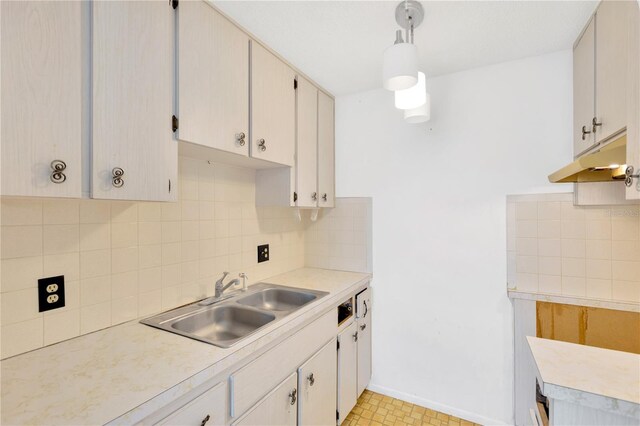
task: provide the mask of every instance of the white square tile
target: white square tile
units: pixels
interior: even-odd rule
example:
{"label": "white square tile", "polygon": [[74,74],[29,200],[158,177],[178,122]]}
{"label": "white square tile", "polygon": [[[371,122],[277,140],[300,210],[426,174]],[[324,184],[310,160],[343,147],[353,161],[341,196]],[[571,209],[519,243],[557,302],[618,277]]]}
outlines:
{"label": "white square tile", "polygon": [[584,297],[586,294],[586,280],[584,277],[562,276],[562,295]]}
{"label": "white square tile", "polygon": [[162,251],[160,243],[155,245],[147,245],[138,247],[139,257],[139,266],[141,269],[161,266],[162,262]]}
{"label": "white square tile", "polygon": [[77,281],[80,277],[80,255],[76,252],[68,253],[47,255],[43,257],[43,272],[42,276],[46,277],[53,276],[64,275],[66,281]]}
{"label": "white square tile", "polygon": [[640,303],[640,282],[624,281],[620,281],[614,280],[613,282],[612,289],[613,299],[616,300],[631,302],[636,303]]}
{"label": "white square tile", "polygon": [[538,270],[540,274],[548,275],[560,276],[562,273],[562,262],[560,257],[538,257],[538,264],[539,262]]}
{"label": "white square tile", "polygon": [[613,260],[628,261],[636,261],[640,259],[640,241],[612,241],[612,252],[611,257]]}
{"label": "white square tile", "polygon": [[541,293],[552,294],[562,294],[561,277],[557,275],[539,275],[538,279],[539,283],[539,290]]}
{"label": "white square tile", "polygon": [[162,264],[166,265],[178,263],[181,261],[181,242],[177,242],[173,243],[162,244]]}
{"label": "white square tile", "polygon": [[111,299],[111,276],[103,276],[99,277],[96,277],[84,279],[80,281],[80,306],[89,306],[110,301]]}
{"label": "white square tile", "polygon": [[110,248],[111,244],[111,229],[109,223],[99,223],[97,224],[81,224],[79,229],[80,243],[80,250],[83,251],[105,249]]}
{"label": "white square tile", "polygon": [[586,258],[586,241],[581,239],[562,239],[562,256],[566,258]]}
{"label": "white square tile", "polygon": [[561,239],[538,239],[538,254],[541,256],[560,257],[562,253],[561,246]]}
{"label": "white square tile", "polygon": [[586,274],[587,278],[606,280],[611,280],[612,274],[612,265],[610,260],[589,260],[586,264]]}
{"label": "white square tile", "polygon": [[588,220],[586,223],[586,239],[603,240],[611,240],[612,231],[611,221],[607,220],[602,220],[596,221],[592,220]]}
{"label": "white square tile", "polygon": [[162,267],[154,267],[156,268],[141,269],[138,274],[139,274],[139,281],[138,285],[140,293],[146,293],[151,292],[162,289]]}
{"label": "white square tile", "polygon": [[111,204],[111,220],[112,224],[120,222],[138,222],[138,203],[129,201],[113,201]]}
{"label": "white square tile", "polygon": [[626,218],[623,220],[612,220],[611,224],[612,226],[612,238],[614,241],[635,240],[640,240],[640,222],[631,218]]}
{"label": "white square tile", "polygon": [[83,306],[80,311],[81,334],[85,334],[88,333],[111,326],[111,301],[107,301],[99,304],[88,306]]}
{"label": "white square tile", "polygon": [[143,317],[150,316],[157,313],[161,311],[162,307],[162,300],[161,296],[162,294],[161,290],[156,290],[158,291],[154,291],[140,294],[138,301],[138,316]]}
{"label": "white square tile", "polygon": [[42,317],[42,313],[39,312],[38,295],[38,288],[29,288],[27,289],[15,291],[2,294],[1,305],[1,316],[2,326],[6,325],[31,320],[37,318]]}
{"label": "white square tile", "polygon": [[200,238],[199,231],[199,221],[182,221],[181,224],[181,235],[182,241],[196,241]]}
{"label": "white square tile", "polygon": [[549,201],[550,202],[537,202],[538,211],[537,218],[539,220],[561,220],[561,203]]}
{"label": "white square tile", "polygon": [[138,225],[138,241],[139,245],[147,245],[160,244],[162,240],[162,224],[159,222],[139,222]]}
{"label": "white square tile", "polygon": [[29,226],[2,226],[0,230],[0,253],[3,259],[38,256],[43,254],[43,226]]}
{"label": "white square tile", "polygon": [[[561,236],[561,222],[553,220],[538,221],[538,228],[537,235],[532,235],[532,238],[549,239],[559,239]],[[517,229],[516,232],[517,235]]]}
{"label": "white square tile", "polygon": [[567,258],[562,258],[562,273],[563,277],[585,277],[586,271],[586,264],[585,259]]}
{"label": "white square tile", "polygon": [[43,257],[37,256],[2,260],[0,270],[1,292],[8,292],[30,288],[36,288],[38,279],[43,277]]}
{"label": "white square tile", "polygon": [[79,252],[79,225],[44,225],[43,230],[43,238],[44,254],[56,254],[74,252]]}
{"label": "white square tile", "polygon": [[111,250],[106,249],[104,250],[97,250],[82,252],[80,254],[80,275],[81,279],[107,275],[111,275]]}
{"label": "white square tile", "polygon": [[80,223],[109,223],[111,216],[111,207],[109,201],[97,200],[82,200],[80,203]]}
{"label": "white square tile", "polygon": [[586,259],[611,259],[612,249],[611,241],[601,240],[586,240]]}
{"label": "white square tile", "polygon": [[125,273],[113,274],[111,282],[112,296],[112,300],[133,296],[138,294],[138,271],[131,271]]}
{"label": "white square tile", "polygon": [[136,247],[138,244],[138,223],[131,223],[117,222],[111,224],[111,249],[122,248],[127,248]]}
{"label": "white square tile", "polygon": [[181,220],[181,208],[180,203],[163,203],[161,207],[161,215],[162,221],[177,221]]}
{"label": "white square tile", "polygon": [[181,223],[177,221],[172,222],[162,222],[162,243],[172,243],[181,241]]}
{"label": "white square tile", "polygon": [[72,309],[64,312],[53,314],[44,318],[44,345],[49,345],[75,337],[80,334],[80,309]]}
{"label": "white square tile", "polygon": [[45,200],[43,203],[43,222],[45,225],[50,224],[79,224],[79,200],[73,200],[57,199],[55,200]]}
{"label": "white square tile", "polygon": [[138,220],[141,222],[156,222],[161,221],[162,215],[161,217],[162,209],[162,203],[146,202],[139,202],[138,205]]}
{"label": "white square tile", "polygon": [[633,262],[627,261],[612,261],[612,277],[614,281],[640,281],[640,261]]}
{"label": "white square tile", "polygon": [[609,300],[612,298],[612,281],[609,279],[599,279],[587,278],[586,287],[586,296],[589,298]]}
{"label": "white square tile", "polygon": [[42,347],[44,339],[44,326],[43,317],[34,319],[18,323],[7,325],[3,325],[1,331],[1,353],[3,359],[22,353]]}
{"label": "white square tile", "polygon": [[41,200],[23,199],[2,199],[0,206],[1,219],[1,226],[8,226],[31,225],[39,225],[43,223],[43,209]]}
{"label": "white square tile", "polygon": [[572,221],[567,221],[563,220],[561,223],[561,235],[563,239],[586,239],[586,225],[585,221],[578,221],[580,220]]}
{"label": "white square tile", "polygon": [[131,271],[138,269],[138,250],[137,246],[132,248],[127,248],[113,249],[111,252],[111,272],[115,274],[115,273],[119,273]]}

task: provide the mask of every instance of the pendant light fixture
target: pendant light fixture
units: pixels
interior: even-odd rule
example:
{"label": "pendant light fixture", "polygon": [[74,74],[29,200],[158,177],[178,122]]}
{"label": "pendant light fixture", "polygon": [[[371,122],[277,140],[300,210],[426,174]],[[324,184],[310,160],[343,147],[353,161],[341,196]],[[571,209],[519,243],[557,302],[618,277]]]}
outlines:
{"label": "pendant light fixture", "polygon": [[404,110],[404,118],[407,123],[421,123],[426,122],[430,120],[430,95],[425,92],[426,100],[424,104],[416,108]]}
{"label": "pendant light fixture", "polygon": [[406,43],[402,38],[401,30],[396,30],[396,39],[394,44],[385,50],[384,54],[383,69],[383,85],[385,89],[394,91],[408,89],[418,83],[418,66],[417,49],[413,42],[413,30],[422,22],[424,15],[422,6],[416,0],[405,0],[398,5],[395,12],[396,20],[400,27],[404,28],[406,33]]}
{"label": "pendant light fixture", "polygon": [[395,107],[404,110],[417,108],[425,104],[427,96],[426,89],[426,78],[424,72],[418,72],[418,83],[407,89],[395,91]]}

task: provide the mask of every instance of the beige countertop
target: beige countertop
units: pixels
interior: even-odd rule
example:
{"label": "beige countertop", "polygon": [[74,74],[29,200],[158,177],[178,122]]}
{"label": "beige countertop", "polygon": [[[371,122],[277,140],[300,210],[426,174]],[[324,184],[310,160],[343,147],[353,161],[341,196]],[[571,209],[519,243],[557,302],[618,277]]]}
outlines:
{"label": "beige countertop", "polygon": [[262,280],[266,282],[329,292],[329,295],[302,308],[280,321],[265,328],[230,348],[220,348],[141,324],[136,320],[1,361],[1,424],[104,424],[126,413],[132,422],[140,419],[232,366],[246,357],[341,302],[343,297],[363,286],[371,279],[371,274],[304,268]]}
{"label": "beige countertop", "polygon": [[527,340],[538,370],[538,381],[545,396],[554,399],[560,399],[623,415],[640,419],[640,355],[636,354],[528,336]]}

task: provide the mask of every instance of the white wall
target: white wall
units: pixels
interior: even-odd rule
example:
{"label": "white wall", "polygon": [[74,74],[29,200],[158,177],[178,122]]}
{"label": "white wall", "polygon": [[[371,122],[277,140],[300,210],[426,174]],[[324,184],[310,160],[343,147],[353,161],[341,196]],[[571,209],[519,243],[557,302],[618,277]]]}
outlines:
{"label": "white wall", "polygon": [[565,51],[434,78],[429,81],[432,104],[432,121],[421,125],[404,124],[401,113],[393,107],[393,94],[381,89],[338,98],[336,108],[337,196],[373,196],[373,253],[375,300],[373,389],[486,424],[512,423],[513,413],[512,384],[513,380],[512,311],[506,292],[506,193],[572,191],[570,186],[549,184],[545,176],[571,160],[572,86],[571,51]]}

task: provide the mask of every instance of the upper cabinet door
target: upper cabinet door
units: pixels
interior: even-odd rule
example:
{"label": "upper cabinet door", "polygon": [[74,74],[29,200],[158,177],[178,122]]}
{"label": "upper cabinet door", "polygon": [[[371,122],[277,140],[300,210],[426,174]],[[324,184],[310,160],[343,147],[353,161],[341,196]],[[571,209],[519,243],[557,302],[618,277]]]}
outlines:
{"label": "upper cabinet door", "polygon": [[178,136],[180,140],[247,156],[249,152],[249,37],[204,1],[180,2],[178,17],[178,105],[179,125]]}
{"label": "upper cabinet door", "polygon": [[595,112],[595,19],[592,19],[574,48],[573,55],[573,103],[574,107],[573,136],[574,156],[577,156],[594,145],[596,140],[592,131],[592,122]]}
{"label": "upper cabinet door", "polygon": [[[0,35],[2,59],[1,86],[1,171],[1,195],[65,197],[80,197],[82,177],[81,155],[82,81],[82,2],[2,1]],[[60,169],[58,174],[53,174],[56,165]]]}
{"label": "upper cabinet door", "polygon": [[251,45],[251,118],[252,122],[251,137],[251,156],[257,158],[288,166],[294,166],[295,146],[295,91],[294,87],[295,71],[258,43],[252,40]]}
{"label": "upper cabinet door", "polygon": [[174,81],[174,10],[169,2],[147,1],[93,1],[93,76],[92,99],[93,111],[92,194],[94,198],[162,201],[175,200],[177,168],[177,147],[172,128]]}
{"label": "upper cabinet door", "polygon": [[319,207],[334,207],[335,203],[335,151],[334,128],[334,100],[323,92],[319,91],[318,94],[318,177]]}
{"label": "upper cabinet door", "polygon": [[[638,173],[640,169],[640,7],[636,4],[629,14],[628,49],[628,73],[627,78],[628,86],[627,109],[627,164],[634,167],[634,173]],[[634,180],[631,186],[626,188],[626,200],[636,200],[640,199],[640,180]]]}
{"label": "upper cabinet door", "polygon": [[318,132],[318,89],[304,78],[298,76],[298,84],[296,92],[297,100],[296,104],[297,124],[296,165],[297,187],[296,191],[298,195],[296,205],[300,207],[314,207],[318,206],[317,164]]}
{"label": "upper cabinet door", "polygon": [[596,78],[596,111],[595,118],[597,123],[594,127],[596,142],[600,142],[625,129],[627,118],[626,112],[627,104],[627,43],[628,17],[636,3],[625,1],[603,1],[598,8],[596,15],[596,36],[595,40],[596,52],[595,70]]}
{"label": "upper cabinet door", "polygon": [[298,369],[298,390],[299,394],[298,411],[298,424],[303,425],[333,425],[336,420],[337,398],[337,360],[336,339],[334,338]]}

